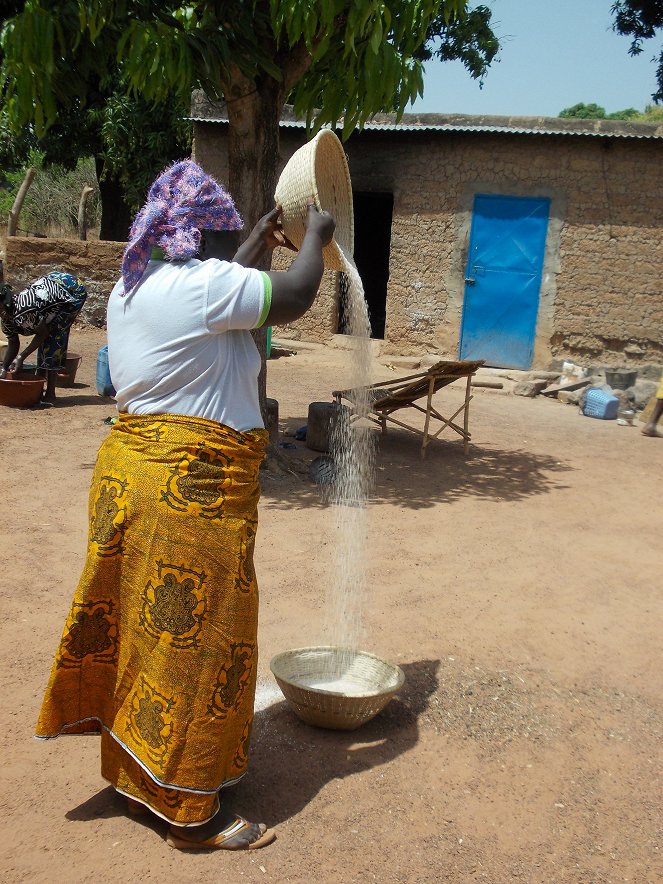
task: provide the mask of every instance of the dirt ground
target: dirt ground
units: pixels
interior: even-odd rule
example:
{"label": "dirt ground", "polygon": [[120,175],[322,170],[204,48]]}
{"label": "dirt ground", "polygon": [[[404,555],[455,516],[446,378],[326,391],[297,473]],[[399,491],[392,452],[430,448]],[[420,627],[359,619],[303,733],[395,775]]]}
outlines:
{"label": "dirt ground", "polygon": [[[74,388],[62,389],[58,407],[30,410],[0,409],[0,436],[4,463],[0,642],[3,692],[0,734],[4,828],[0,844],[0,880],[10,882],[238,881],[317,882],[659,882],[663,879],[661,740],[663,730],[661,528],[663,521],[663,441],[643,437],[637,429],[582,417],[574,406],[477,389],[471,412],[472,450],[465,460],[460,441],[434,442],[422,462],[416,435],[396,429],[381,442],[376,492],[369,508],[365,648],[401,665],[407,679],[401,692],[375,720],[356,732],[331,732],[304,726],[286,706],[269,672],[269,658],[282,650],[318,642],[323,598],[332,580],[335,538],[319,488],[298,473],[264,481],[256,564],[261,592],[261,670],[250,772],[228,797],[238,811],[276,827],[278,841],[261,852],[185,854],[167,847],[163,822],[131,819],[100,775],[96,738],[69,737],[45,743],[30,738],[54,652],[84,558],[88,483],[96,454],[115,406],[95,395],[96,350],[104,343],[103,331],[78,329],[69,346],[84,355]],[[343,385],[349,359],[343,350],[319,347],[269,361],[268,394],[279,401],[282,429],[304,426],[310,401],[329,401],[330,390]],[[300,468],[316,455],[298,442],[283,454]],[[447,388],[436,400],[444,412],[461,402],[461,389]],[[395,375],[375,362],[375,380]]]}

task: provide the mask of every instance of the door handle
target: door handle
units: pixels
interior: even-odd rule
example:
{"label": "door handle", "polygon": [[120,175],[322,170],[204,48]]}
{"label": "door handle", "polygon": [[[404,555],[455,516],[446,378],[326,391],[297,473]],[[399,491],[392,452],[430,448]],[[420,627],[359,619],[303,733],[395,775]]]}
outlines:
{"label": "door handle", "polygon": [[475,285],[476,281],[476,279],[471,277],[465,277],[464,282],[465,280],[465,284],[470,285]]}

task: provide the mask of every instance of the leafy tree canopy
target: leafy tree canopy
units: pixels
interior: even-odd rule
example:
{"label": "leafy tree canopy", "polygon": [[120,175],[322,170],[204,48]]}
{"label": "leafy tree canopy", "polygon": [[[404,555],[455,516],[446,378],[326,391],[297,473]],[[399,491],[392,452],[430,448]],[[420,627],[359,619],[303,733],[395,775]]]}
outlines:
{"label": "leafy tree canopy", "polygon": [[578,103],[559,112],[559,118],[594,119],[622,120],[640,122],[657,122],[663,120],[663,108],[659,108],[649,105],[642,112],[632,107],[610,113],[606,112],[605,108],[594,103]]}
{"label": "leafy tree canopy", "polygon": [[605,118],[612,120],[637,120],[641,115],[637,109],[631,107],[625,109],[607,114]]}
{"label": "leafy tree canopy", "polygon": [[[640,54],[644,48],[643,43],[654,38],[663,28],[663,0],[615,0],[612,6],[612,11],[614,18],[614,30],[621,34],[633,37],[628,53],[632,55]],[[656,73],[657,89],[652,95],[652,99],[656,102],[663,102],[663,48],[655,59],[657,63]]]}
{"label": "leafy tree canopy", "polygon": [[56,122],[38,138],[33,126],[24,126],[17,134],[11,127],[6,106],[0,107],[0,174],[34,164],[34,156],[38,155],[43,168],[57,167],[74,172],[81,158],[94,157],[102,204],[101,238],[122,240],[126,237],[132,213],[142,204],[147,189],[157,173],[172,160],[189,154],[191,143],[191,125],[186,119],[188,108],[177,102],[154,106],[140,98],[128,96],[125,89],[108,81],[106,91],[90,90],[86,105],[77,100],[66,106],[59,106]]}
{"label": "leafy tree canopy", "polygon": [[[286,98],[313,128],[342,119],[344,138],[378,111],[402,112],[423,90],[423,63],[428,57],[460,58],[473,76],[483,76],[498,48],[487,7],[467,8],[467,0],[171,0],[28,0],[19,13],[5,22],[0,40],[3,57],[0,75],[8,121],[15,132],[32,125],[39,139],[60,125],[65,111],[90,108],[93,134],[101,140],[106,161],[110,163],[128,141],[116,118],[147,119],[147,108],[188,108],[192,88],[202,88],[209,98],[226,100],[229,118],[229,176],[231,189],[249,225],[271,204],[278,160],[278,121]],[[124,166],[126,173],[115,167],[126,188],[133,179],[142,193],[146,184],[131,166],[141,167],[141,150],[151,147],[133,131],[137,151]],[[125,96],[144,102],[142,109],[134,113]]]}
{"label": "leafy tree canopy", "polygon": [[137,97],[130,97],[119,84],[103,102],[90,108],[88,115],[89,126],[98,134],[100,149],[96,153],[115,180],[120,183],[126,202],[133,211],[137,210],[144,201],[146,190],[163,167],[173,160],[189,154],[191,147],[191,124],[187,121],[188,107],[175,101],[166,104],[152,105]]}
{"label": "leafy tree canopy", "polygon": [[[304,112],[319,125],[343,118],[346,135],[378,110],[402,111],[423,89],[422,62],[426,57],[461,58],[473,76],[482,76],[497,51],[497,41],[489,26],[490,13],[486,6],[468,12],[465,0],[242,0],[175,2],[156,0],[27,0],[21,13],[6,23],[2,36],[3,63],[2,78],[10,120],[17,127],[33,121],[39,134],[55,122],[60,107],[86,101],[91,82],[103,84],[109,73],[119,69],[125,85],[148,102],[163,103],[175,97],[185,104],[193,88],[201,87],[210,98],[242,99],[241,82],[260,90],[268,77],[279,84],[282,101],[288,94],[298,113]],[[440,45],[419,54],[427,39]]]}
{"label": "leafy tree canopy", "polygon": [[607,116],[605,108],[594,103],[587,104],[582,102],[562,110],[558,115],[561,118],[596,119],[603,119]]}
{"label": "leafy tree canopy", "polygon": [[461,60],[472,77],[482,82],[487,73],[489,67],[499,52],[499,42],[491,27],[492,12],[486,5],[480,5],[475,8],[463,11],[450,21],[443,7],[428,27],[426,42],[415,54],[418,59],[425,61],[436,58],[442,61]]}

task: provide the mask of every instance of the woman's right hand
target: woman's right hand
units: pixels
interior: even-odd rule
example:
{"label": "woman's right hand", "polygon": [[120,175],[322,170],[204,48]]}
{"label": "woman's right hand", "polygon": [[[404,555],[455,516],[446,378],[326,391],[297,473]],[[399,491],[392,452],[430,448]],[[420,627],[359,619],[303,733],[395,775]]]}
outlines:
{"label": "woman's right hand", "polygon": [[326,211],[319,212],[312,198],[308,203],[308,208],[306,222],[307,229],[315,233],[319,236],[323,246],[328,245],[332,240],[335,228],[335,219]]}
{"label": "woman's right hand", "polygon": [[22,370],[23,366],[23,358],[19,353],[13,361],[9,368],[9,373],[16,373]]}

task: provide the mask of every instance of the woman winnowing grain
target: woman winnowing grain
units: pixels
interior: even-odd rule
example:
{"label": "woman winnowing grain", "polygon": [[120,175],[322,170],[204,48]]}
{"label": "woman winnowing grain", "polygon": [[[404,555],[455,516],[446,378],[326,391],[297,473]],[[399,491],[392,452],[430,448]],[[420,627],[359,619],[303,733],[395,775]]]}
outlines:
{"label": "woman winnowing grain", "polygon": [[101,775],[126,797],[132,814],[149,810],[170,823],[168,840],[172,847],[240,849],[262,847],[275,837],[263,824],[250,823],[219,805],[219,790],[237,781],[247,769],[256,679],[258,592],[253,566],[259,492],[258,472],[267,438],[259,406],[257,380],[261,361],[249,329],[296,320],[312,305],[323,273],[322,249],[333,237],[334,219],[309,205],[306,234],[298,255],[285,273],[264,273],[252,267],[266,250],[284,242],[277,207],[260,220],[231,262],[197,258],[202,231],[237,230],[243,225],[227,192],[192,161],[183,161],[167,169],[151,186],[147,203],[134,220],[119,279],[109,299],[107,321],[110,365],[120,417],[100,449],[90,493],[90,527],[87,558],[57,652],[37,727],[37,737],[101,732]]}

